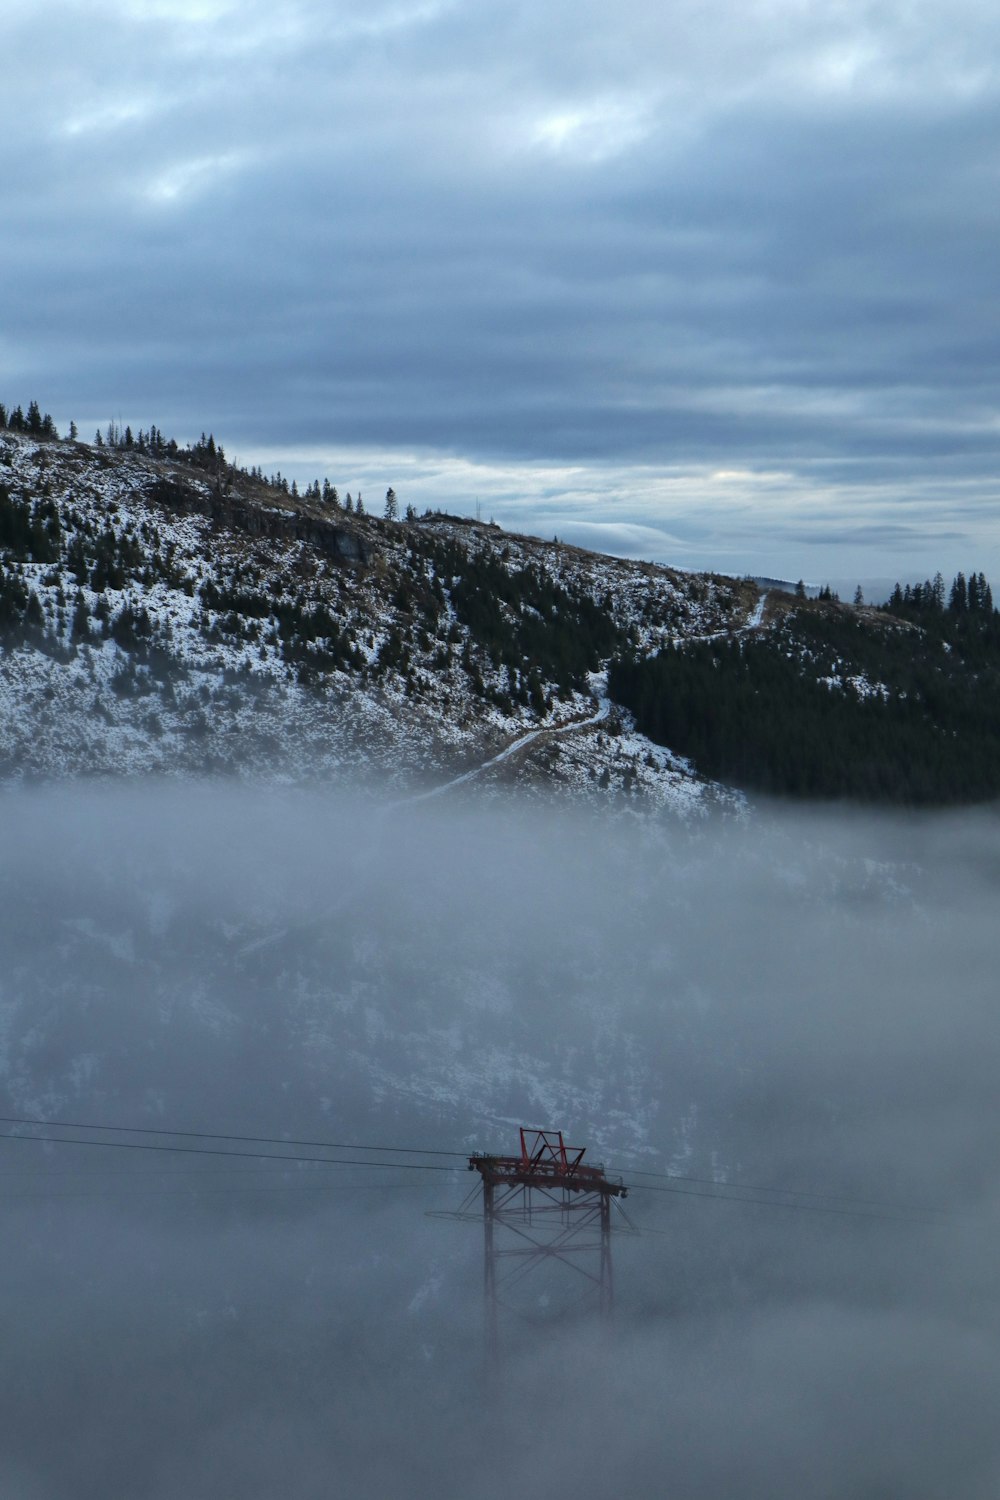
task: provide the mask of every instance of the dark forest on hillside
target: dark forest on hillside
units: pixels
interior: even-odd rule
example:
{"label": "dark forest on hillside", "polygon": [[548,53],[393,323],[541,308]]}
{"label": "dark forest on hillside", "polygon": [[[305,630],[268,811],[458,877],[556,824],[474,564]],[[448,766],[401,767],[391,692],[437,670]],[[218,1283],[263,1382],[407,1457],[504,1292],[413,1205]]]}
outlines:
{"label": "dark forest on hillside", "polygon": [[946,604],[941,582],[893,592],[894,614],[811,607],[797,608],[777,629],[754,636],[681,645],[644,660],[622,657],[613,663],[609,678],[610,695],[634,712],[641,732],[692,760],[701,773],[750,791],[773,795],[914,805],[971,803],[1000,795],[1000,616],[993,610],[991,589],[981,574],[958,575]]}

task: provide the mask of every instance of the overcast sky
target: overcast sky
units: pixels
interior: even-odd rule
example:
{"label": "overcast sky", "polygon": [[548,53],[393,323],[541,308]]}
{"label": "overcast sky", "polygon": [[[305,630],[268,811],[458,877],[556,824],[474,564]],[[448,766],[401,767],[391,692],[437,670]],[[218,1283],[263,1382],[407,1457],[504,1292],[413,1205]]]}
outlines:
{"label": "overcast sky", "polygon": [[1000,12],[980,0],[742,0],[636,0],[624,8],[579,0],[1,0],[5,64],[0,104],[0,399],[38,399],[63,427],[74,417],[85,436],[113,417],[189,439],[212,429],[231,456],[379,496],[391,482],[405,501],[491,515],[505,525],[679,564],[825,581],[998,567]]}

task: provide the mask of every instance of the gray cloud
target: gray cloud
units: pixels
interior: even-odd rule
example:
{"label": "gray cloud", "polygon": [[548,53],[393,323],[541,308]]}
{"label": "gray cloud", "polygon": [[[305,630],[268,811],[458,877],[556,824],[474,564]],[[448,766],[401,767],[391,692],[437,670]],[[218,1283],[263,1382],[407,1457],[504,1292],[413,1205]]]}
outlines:
{"label": "gray cloud", "polygon": [[[515,465],[661,466],[781,468],[792,476],[785,512],[808,510],[820,463],[848,507],[858,482],[896,481],[899,495],[865,499],[877,526],[933,465],[945,504],[969,474],[985,482],[996,472],[998,383],[990,321],[997,243],[991,191],[998,97],[996,23],[972,3],[944,22],[931,7],[752,8],[736,42],[727,18],[692,5],[646,6],[614,20],[598,7],[425,4],[266,7],[240,3],[14,7],[6,50],[16,60],[0,111],[8,162],[0,252],[7,298],[0,338],[0,376],[16,400],[25,382],[64,420],[150,419],[190,437],[209,425],[239,452],[283,448],[288,470],[305,444]],[[971,517],[961,540],[967,552],[996,544],[992,510]],[[760,518],[761,547],[787,560],[789,545]],[[675,526],[652,510],[626,523]],[[929,538],[926,562],[952,563]],[[702,561],[721,556],[707,538]]]}

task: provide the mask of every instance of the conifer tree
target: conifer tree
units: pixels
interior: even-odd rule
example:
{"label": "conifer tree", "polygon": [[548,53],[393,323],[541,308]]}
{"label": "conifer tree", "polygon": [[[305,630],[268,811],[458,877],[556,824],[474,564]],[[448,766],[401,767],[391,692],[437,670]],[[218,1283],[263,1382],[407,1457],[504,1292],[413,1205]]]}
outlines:
{"label": "conifer tree", "polygon": [[937,571],[932,584],[932,590],[933,604],[936,611],[943,611],[945,606],[945,586],[943,577],[940,571]]}
{"label": "conifer tree", "polygon": [[[977,575],[974,575],[975,581],[976,609],[980,612],[986,612],[991,606],[987,606],[986,599],[989,588],[984,574],[980,571]],[[971,600],[971,590],[974,576],[970,575],[969,585],[970,589],[970,611],[972,607]]]}
{"label": "conifer tree", "polygon": [[76,597],[71,627],[71,639],[74,643],[87,640],[89,636],[89,615],[85,599],[82,590],[78,589]]}

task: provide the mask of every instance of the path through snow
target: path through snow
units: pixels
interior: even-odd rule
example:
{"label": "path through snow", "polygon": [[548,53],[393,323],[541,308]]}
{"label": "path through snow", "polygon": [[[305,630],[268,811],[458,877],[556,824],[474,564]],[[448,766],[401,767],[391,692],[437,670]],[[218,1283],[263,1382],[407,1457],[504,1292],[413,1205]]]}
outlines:
{"label": "path through snow", "polygon": [[760,594],[752,612],[743,624],[735,629],[729,627],[713,632],[701,635],[681,635],[670,637],[671,644],[712,641],[746,633],[760,628],[763,622],[763,617],[768,591],[764,590]]}
{"label": "path through snow", "polygon": [[[572,719],[559,724],[541,726],[517,738],[496,755],[457,777],[432,789],[402,799],[389,805],[389,810],[438,797],[455,788],[474,779],[487,770],[503,762],[542,736],[562,735],[597,724],[607,718],[612,706],[606,695],[607,676],[605,672],[590,674],[590,681],[599,705],[596,714],[582,719]],[[725,630],[702,636],[678,637],[685,640],[714,640],[734,633],[741,634],[758,628],[762,625],[767,591],[762,591],[753,610],[744,624],[735,632]]]}
{"label": "path through snow", "polygon": [[512,757],[515,753],[542,736],[563,734],[594,725],[607,718],[611,707],[609,699],[601,696],[597,713],[586,718],[569,720],[559,724],[542,726],[517,738],[496,755],[448,782],[424,792],[419,793],[393,804],[393,807],[408,805],[442,795],[453,788],[470,781],[485,771]]}

